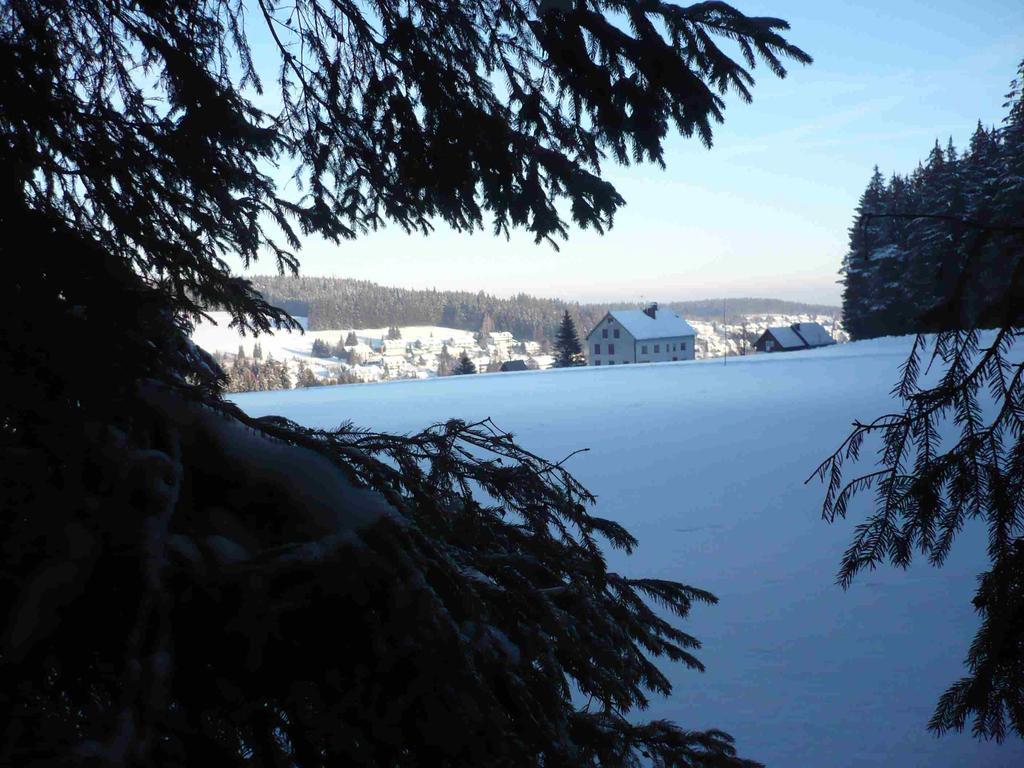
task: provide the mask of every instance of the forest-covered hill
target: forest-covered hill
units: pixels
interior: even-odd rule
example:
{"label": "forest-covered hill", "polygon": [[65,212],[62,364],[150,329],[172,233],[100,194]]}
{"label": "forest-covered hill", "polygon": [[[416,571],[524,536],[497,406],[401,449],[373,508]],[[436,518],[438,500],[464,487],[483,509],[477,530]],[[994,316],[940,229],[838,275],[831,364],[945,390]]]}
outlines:
{"label": "forest-covered hill", "polygon": [[[309,317],[309,330],[417,325],[435,325],[472,331],[485,330],[508,330],[518,339],[536,340],[553,339],[564,310],[569,311],[581,333],[585,333],[611,308],[639,306],[636,302],[596,303],[583,304],[521,294],[508,298],[497,297],[481,292],[406,289],[381,285],[366,281],[328,277],[301,277],[257,276],[251,279],[255,287],[272,303],[294,314]],[[731,298],[666,303],[686,318],[701,320],[738,320],[749,314],[838,314],[838,307],[806,304],[767,298]]]}

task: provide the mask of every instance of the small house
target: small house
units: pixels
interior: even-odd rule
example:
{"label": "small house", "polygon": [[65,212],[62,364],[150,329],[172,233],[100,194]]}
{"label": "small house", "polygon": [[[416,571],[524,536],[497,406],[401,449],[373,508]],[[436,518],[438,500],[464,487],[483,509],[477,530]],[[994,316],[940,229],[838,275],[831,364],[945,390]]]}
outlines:
{"label": "small house", "polygon": [[808,349],[832,345],[837,343],[822,325],[816,322],[799,322],[789,326],[771,327],[767,328],[754,344],[754,348],[760,352],[778,352]]}
{"label": "small house", "polygon": [[503,362],[500,367],[500,372],[506,372],[525,371],[529,369],[524,360],[517,359]]}

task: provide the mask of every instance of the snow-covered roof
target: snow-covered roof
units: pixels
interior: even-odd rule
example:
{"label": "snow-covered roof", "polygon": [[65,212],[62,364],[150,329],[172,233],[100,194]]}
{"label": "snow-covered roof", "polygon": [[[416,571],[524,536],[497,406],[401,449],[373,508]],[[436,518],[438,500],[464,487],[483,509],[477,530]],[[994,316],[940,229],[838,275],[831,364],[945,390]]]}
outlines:
{"label": "snow-covered roof", "polygon": [[653,318],[643,310],[638,309],[630,310],[612,310],[608,313],[625,328],[627,332],[637,340],[657,339],[670,337],[693,336],[697,335],[693,327],[676,313],[667,309],[660,308],[655,310]]}
{"label": "snow-covered roof", "polygon": [[799,336],[805,340],[808,346],[814,347],[835,344],[836,342],[822,325],[816,322],[802,322],[793,324],[792,328]]}
{"label": "snow-covered roof", "polygon": [[777,327],[768,327],[765,331],[770,333],[783,349],[803,348],[807,346],[803,338],[794,331],[792,327],[786,326],[781,326]]}

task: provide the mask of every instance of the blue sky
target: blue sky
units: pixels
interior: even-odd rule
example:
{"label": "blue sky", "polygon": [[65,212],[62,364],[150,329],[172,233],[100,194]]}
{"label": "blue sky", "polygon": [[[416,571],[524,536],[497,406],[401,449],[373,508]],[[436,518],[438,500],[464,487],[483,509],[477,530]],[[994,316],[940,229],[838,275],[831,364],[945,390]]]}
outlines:
{"label": "blue sky", "polygon": [[[604,172],[628,201],[605,236],[574,230],[558,252],[520,232],[509,241],[486,232],[460,235],[442,226],[428,238],[391,228],[339,246],[309,237],[300,254],[303,274],[351,277],[407,287],[482,290],[503,296],[521,292],[579,300],[687,299],[724,296],[764,296],[838,304],[840,288],[836,283],[853,209],[876,162],[884,173],[911,171],[937,137],[963,148],[978,119],[993,125],[1002,118],[1004,96],[1024,52],[1024,4],[1018,0],[962,2],[735,0],[734,5],[746,14],[779,16],[791,22],[789,39],[816,58],[812,66],[794,66],[783,81],[758,66],[752,105],[729,96],[725,124],[717,128],[714,148],[707,150],[697,141],[673,137],[667,146],[665,171],[652,166],[606,167]],[[269,272],[273,264],[262,260],[250,272]]]}

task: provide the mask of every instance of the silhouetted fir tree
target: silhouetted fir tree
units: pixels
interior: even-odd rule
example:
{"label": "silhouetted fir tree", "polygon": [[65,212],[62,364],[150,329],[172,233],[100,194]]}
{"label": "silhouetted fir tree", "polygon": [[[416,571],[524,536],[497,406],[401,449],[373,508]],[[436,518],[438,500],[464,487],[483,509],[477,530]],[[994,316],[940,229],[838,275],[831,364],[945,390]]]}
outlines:
{"label": "silhouetted fir tree", "polygon": [[350,331],[347,336],[345,340],[345,346],[355,346],[359,343],[356,335],[354,331]]}
{"label": "silhouetted fir tree", "polygon": [[563,317],[555,342],[555,360],[552,367],[557,368],[579,366],[585,364],[582,347],[577,334],[576,328],[567,310]]}
{"label": "silhouetted fir tree", "polygon": [[463,351],[459,357],[457,363],[452,369],[452,375],[458,375],[477,374],[477,369],[475,363],[470,359],[466,351]]}
{"label": "silhouetted fir tree", "polygon": [[[969,524],[987,527],[990,568],[979,576],[973,603],[982,621],[966,657],[967,673],[942,695],[928,727],[938,734],[971,726],[974,735],[1001,741],[1009,735],[1024,736],[1024,366],[1019,353],[1024,336],[1024,61],[1009,95],[1007,118],[994,136],[978,126],[967,155],[955,160],[959,178],[948,175],[955,156],[947,150],[942,159],[945,179],[934,173],[940,164],[936,151],[918,179],[920,198],[934,209],[902,209],[897,220],[909,223],[920,249],[913,253],[943,273],[928,287],[935,292],[919,322],[940,332],[933,336],[918,335],[894,392],[900,404],[892,413],[855,425],[847,440],[819,467],[817,476],[827,484],[822,514],[829,523],[847,516],[853,497],[870,490],[875,494],[874,510],[856,526],[854,538],[842,559],[838,581],[847,588],[860,572],[886,562],[905,569],[918,552],[936,567],[946,563],[959,533]],[[867,451],[880,457],[876,467],[850,478],[847,468]]]}
{"label": "silhouetted fir tree", "polygon": [[875,289],[877,263],[874,256],[878,247],[882,242],[882,231],[883,219],[867,218],[865,214],[879,214],[885,211],[886,188],[883,176],[876,165],[867,188],[861,197],[856,211],[855,222],[850,231],[850,246],[842,267],[844,320],[848,332],[857,339],[872,335],[872,329],[868,324],[873,316],[873,296]]}
{"label": "silhouetted fir tree", "polygon": [[[276,417],[253,419],[224,399],[225,372],[188,338],[202,311],[219,307],[247,335],[299,324],[227,268],[228,255],[248,265],[266,253],[281,273],[297,273],[300,234],[338,242],[387,224],[426,233],[440,221],[458,230],[527,228],[538,242],[565,238],[571,223],[604,232],[624,200],[599,174],[599,162],[660,162],[670,129],[709,143],[729,89],[748,99],[755,59],[782,76],[784,59],[810,60],[782,37],[782,20],[746,17],[725,4],[629,3],[630,25],[619,26],[622,3],[598,0],[573,8],[523,0],[401,3],[145,2],[19,0],[0,5],[0,244],[10,296],[0,307],[0,736],[0,765],[212,765],[632,765],[645,756],[659,764],[741,765],[728,735],[626,717],[671,686],[654,662],[664,657],[700,670],[696,640],[671,623],[713,596],[682,584],[608,572],[600,545],[632,550],[637,542],[618,525],[588,513],[594,499],[563,468],[525,451],[490,422],[441,424],[412,437],[308,429]],[[264,24],[275,86],[264,91],[245,34]],[[110,358],[103,377],[85,375],[100,346]],[[279,187],[270,168],[291,169],[297,183]],[[576,708],[571,691],[593,699],[595,707]],[[738,42],[745,66],[727,55]]]}

